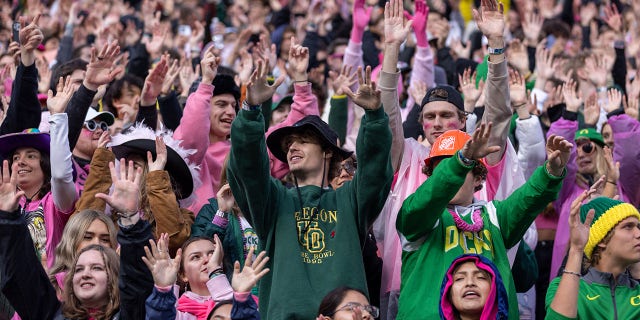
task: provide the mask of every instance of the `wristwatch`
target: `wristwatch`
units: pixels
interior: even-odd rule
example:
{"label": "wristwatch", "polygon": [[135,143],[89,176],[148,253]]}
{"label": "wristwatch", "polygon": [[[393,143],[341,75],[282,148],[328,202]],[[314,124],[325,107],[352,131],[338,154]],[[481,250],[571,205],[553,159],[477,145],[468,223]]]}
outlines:
{"label": "wristwatch", "polygon": [[242,109],[249,111],[255,111],[260,109],[261,107],[261,105],[257,105],[253,106],[249,105],[247,101],[245,99],[242,103]]}
{"label": "wristwatch", "polygon": [[221,217],[219,218],[227,219],[228,214],[227,213],[223,211],[218,209],[216,212],[216,216]]}
{"label": "wristwatch", "polygon": [[476,160],[465,158],[461,151],[458,152],[458,157],[462,164],[467,167],[471,167],[475,166],[476,162]]}
{"label": "wristwatch", "polygon": [[494,48],[488,47],[488,53],[491,55],[496,55],[503,54],[505,50],[505,48]]}

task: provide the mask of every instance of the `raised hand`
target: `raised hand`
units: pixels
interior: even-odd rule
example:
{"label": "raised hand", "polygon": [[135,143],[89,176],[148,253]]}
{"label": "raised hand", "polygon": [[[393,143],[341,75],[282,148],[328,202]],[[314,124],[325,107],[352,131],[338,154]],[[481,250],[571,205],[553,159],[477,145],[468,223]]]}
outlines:
{"label": "raised hand", "polygon": [[180,67],[178,61],[178,59],[174,59],[170,65],[168,69],[165,77],[162,84],[161,95],[165,96],[169,94],[171,91],[177,77],[180,72]]}
{"label": "raised hand", "polygon": [[609,103],[605,104],[604,108],[607,113],[614,111],[620,108],[622,100],[622,94],[619,90],[615,89],[609,89],[607,93],[608,97],[608,102]]}
{"label": "raised hand", "polygon": [[268,61],[268,67],[271,72],[275,68],[277,61],[277,54],[276,45],[271,43],[270,37],[266,36],[268,35],[264,33],[260,35],[260,40],[254,48],[254,49],[258,56],[263,58],[263,60]]}
{"label": "raised hand", "polygon": [[283,75],[276,79],[274,83],[270,86],[267,82],[268,69],[262,59],[258,59],[256,69],[251,76],[251,80],[247,86],[246,95],[246,100],[248,104],[254,106],[259,105],[272,97],[275,91],[285,80],[285,76]]}
{"label": "raised hand", "polygon": [[485,157],[490,154],[500,151],[500,146],[488,146],[491,131],[492,129],[492,122],[489,123],[481,123],[479,127],[474,131],[471,138],[463,147],[461,151],[462,155],[467,159],[478,160]]}
{"label": "raised hand", "polygon": [[542,27],[544,20],[544,18],[537,14],[532,11],[525,14],[525,18],[522,22],[522,26],[525,37],[526,43],[530,46],[535,46],[539,41],[539,37]]}
{"label": "raised hand", "polygon": [[[353,13],[352,17],[353,21],[352,34],[352,40],[358,42],[362,40],[362,35],[365,29],[368,25],[370,20],[371,13],[373,8],[371,7],[365,8],[365,0],[354,0],[353,7]],[[360,37],[353,39],[353,31],[359,31]]]}
{"label": "raised hand", "polygon": [[562,86],[562,92],[566,106],[566,110],[573,112],[577,112],[579,108],[582,104],[582,97],[580,92],[576,91],[576,86],[577,86],[576,82],[572,79],[571,79],[566,83]]}
{"label": "raised hand", "polygon": [[613,156],[613,152],[611,148],[607,146],[603,147],[604,152],[604,156],[607,167],[606,181],[610,183],[616,184],[619,178],[620,174],[620,163],[614,161]]}
{"label": "raised hand", "polygon": [[[481,0],[480,11],[473,9],[473,17],[477,24],[479,29],[489,40],[489,46],[494,47],[492,44],[492,40],[498,40],[503,41],[505,27],[504,14],[504,7],[502,3],[498,3],[497,0]],[[501,48],[505,45],[503,42],[500,46],[495,46],[495,48]]]}
{"label": "raised hand", "polygon": [[141,92],[141,106],[146,106],[144,107],[155,105],[156,99],[160,94],[162,90],[164,80],[168,71],[168,55],[163,55],[160,60],[156,65],[149,73],[146,78]]}
{"label": "raised hand", "polygon": [[28,25],[26,24],[27,18],[25,17],[20,17],[19,19],[21,27],[19,34],[20,50],[20,54],[21,60],[23,65],[27,66],[31,66],[35,61],[35,51],[38,46],[44,38],[43,34],[37,24],[41,14],[37,14],[34,18]]}
{"label": "raised hand", "polygon": [[219,209],[224,212],[230,212],[232,208],[233,208],[235,204],[235,200],[230,188],[229,184],[224,184],[223,187],[222,185],[216,195],[216,198],[218,202]]}
{"label": "raised hand", "polygon": [[617,33],[620,34],[623,32],[623,20],[621,14],[620,14],[616,5],[612,3],[610,6],[604,6],[604,15],[603,19],[607,24],[610,27]]}
{"label": "raised hand", "polygon": [[584,112],[583,110],[585,124],[591,125],[595,126],[600,116],[600,108],[597,99],[597,95],[594,91],[586,100],[584,106]]}
{"label": "raised hand", "polygon": [[572,202],[571,207],[569,220],[570,232],[570,246],[580,252],[582,252],[588,241],[591,223],[595,214],[595,209],[590,209],[583,224],[580,220],[580,208],[583,202],[595,192],[594,188],[589,190],[586,190],[582,193]]}
{"label": "raised hand", "polygon": [[109,131],[104,131],[99,138],[98,143],[98,148],[106,148],[107,144],[111,141],[111,137]]}
{"label": "raised hand", "polygon": [[[415,11],[413,17],[407,12],[405,12],[405,17],[413,23],[411,25],[416,36],[417,44],[420,47],[424,47],[428,46],[427,36],[426,29],[428,20],[429,8],[426,4],[424,0],[417,0],[415,3]],[[386,13],[385,18],[386,20]],[[386,24],[385,29],[386,31]]]}
{"label": "raised hand", "polygon": [[156,136],[155,146],[156,152],[156,158],[154,162],[152,152],[147,151],[147,157],[148,167],[149,172],[155,171],[159,171],[164,170],[167,160],[168,155],[167,154],[167,148],[162,136]]}
{"label": "raised hand", "polygon": [[18,209],[19,205],[19,199],[25,194],[24,191],[18,191],[17,184],[17,170],[13,170],[13,173],[9,169],[9,164],[7,160],[4,160],[3,163],[1,175],[2,181],[0,185],[0,210],[7,212],[12,212]]}
{"label": "raised hand", "polygon": [[580,18],[580,24],[584,27],[585,27],[589,26],[594,17],[598,14],[598,9],[595,3],[591,1],[586,4],[580,6],[579,12]]}
{"label": "raised hand", "polygon": [[93,91],[97,91],[98,87],[101,85],[110,83],[118,72],[112,68],[113,64],[120,52],[120,48],[117,41],[115,40],[104,45],[99,51],[94,47],[91,48],[91,57],[85,74],[85,78],[83,84],[86,88]]}
{"label": "raised hand", "polygon": [[342,95],[345,93],[342,89],[343,85],[344,86],[350,87],[357,82],[356,78],[357,74],[352,71],[352,66],[347,65],[343,65],[340,73],[339,74],[333,70],[329,71],[329,75],[331,80],[331,84],[335,95]]}
{"label": "raised hand", "polygon": [[[484,90],[484,86],[485,82],[481,79],[476,87],[476,72],[471,70],[471,68],[466,68],[463,74],[458,76],[459,84],[462,93],[464,97],[464,104],[466,112],[472,112],[475,107],[476,103]],[[422,100],[418,101],[416,100],[417,103],[421,103]]]}
{"label": "raised hand", "polygon": [[545,41],[538,46],[536,52],[536,72],[537,78],[543,80],[543,85],[546,80],[551,78],[554,74],[559,66],[559,62],[554,60],[553,56],[550,51],[544,48]]}
{"label": "raised hand", "polygon": [[564,168],[565,168],[570,156],[570,153],[573,147],[573,145],[564,138],[560,136],[552,135],[547,139],[546,148],[547,158],[548,160],[546,166],[549,173],[557,177],[562,176]]}
{"label": "raised hand", "polygon": [[411,30],[412,21],[405,22],[403,5],[401,0],[391,0],[385,4],[384,19],[384,27],[385,43],[389,45],[399,45],[404,41]]}
{"label": "raised hand", "polygon": [[48,90],[47,107],[51,114],[63,113],[65,110],[75,90],[73,85],[71,82],[71,76],[67,76],[66,79],[60,76],[56,89],[57,91],[54,97],[52,90]]}
{"label": "raised hand", "polygon": [[518,71],[514,71],[513,69],[509,69],[509,88],[510,98],[512,106],[521,106],[527,103],[527,94],[525,81]]}
{"label": "raised hand", "polygon": [[215,270],[223,267],[223,262],[224,252],[222,243],[216,233],[214,236],[214,251],[212,255],[209,259],[206,267],[209,274]]}
{"label": "raised hand", "polygon": [[418,80],[413,83],[413,85],[409,87],[408,91],[411,96],[416,104],[421,104],[428,89],[426,83],[420,80]]}
{"label": "raised hand", "polygon": [[190,59],[184,58],[181,62],[181,66],[179,74],[179,78],[181,90],[181,96],[188,96],[189,91],[191,84],[195,82],[199,76],[200,65],[197,65],[196,68],[197,72],[194,71],[191,65]]}
{"label": "raised hand", "polygon": [[47,61],[45,57],[41,57],[36,59],[35,61],[38,72],[39,77],[38,84],[38,92],[45,92],[49,89],[50,85],[51,75],[51,70]]}
{"label": "raised hand", "polygon": [[95,197],[103,200],[110,205],[113,210],[122,218],[129,219],[134,218],[132,224],[136,224],[135,216],[139,216],[137,213],[140,207],[140,187],[142,172],[142,168],[134,169],[134,162],[130,160],[127,166],[126,161],[122,158],[119,165],[119,174],[116,169],[114,163],[110,161],[109,165],[113,187],[111,194],[97,193]]}
{"label": "raised hand", "polygon": [[514,39],[509,46],[508,56],[510,64],[514,66],[521,75],[526,76],[529,72],[529,59],[526,47],[521,43],[519,39]]}
{"label": "raised hand", "polygon": [[152,27],[152,36],[150,40],[144,37],[142,42],[145,46],[147,52],[153,56],[153,55],[157,54],[161,51],[163,44],[168,32],[168,27],[163,25],[159,23],[155,23]]}
{"label": "raised hand", "polygon": [[289,57],[287,71],[291,79],[295,82],[302,82],[307,81],[308,77],[307,72],[309,61],[309,49],[298,44],[297,45],[295,37],[291,37],[291,44],[289,52]]}
{"label": "raised hand", "polygon": [[467,41],[465,45],[463,45],[460,39],[456,38],[456,39],[452,40],[450,46],[450,48],[456,56],[458,58],[470,59],[471,50],[471,42]]}
{"label": "raised hand", "polygon": [[623,104],[625,113],[627,115],[633,119],[638,119],[639,113],[639,102],[638,97],[634,98],[630,96],[626,99],[622,101],[625,103]]}
{"label": "raised hand", "polygon": [[200,63],[202,75],[202,83],[211,84],[216,76],[217,74],[217,69],[220,63],[220,57],[215,56],[213,52],[216,48],[212,45],[204,54],[204,56]]}
{"label": "raised hand", "polygon": [[175,258],[171,259],[169,252],[169,238],[167,233],[162,233],[157,243],[152,239],[149,240],[151,249],[150,251],[148,246],[143,247],[147,256],[142,258],[143,262],[145,263],[151,272],[154,280],[154,284],[159,287],[167,287],[171,286],[176,282],[182,256],[182,252],[181,248],[177,250]]}
{"label": "raised hand", "polygon": [[201,48],[205,33],[205,29],[203,25],[200,21],[196,20],[194,23],[194,29],[189,40],[189,44],[192,49],[196,49],[200,50]]}
{"label": "raised hand", "polygon": [[364,78],[362,72],[362,68],[358,67],[357,71],[359,87],[358,88],[357,93],[354,94],[349,87],[343,85],[342,89],[345,94],[347,94],[355,104],[366,110],[378,110],[381,106],[381,91],[376,89],[376,83],[371,78],[371,66],[366,67]]}
{"label": "raised hand", "polygon": [[239,53],[240,58],[239,63],[239,70],[238,74],[239,82],[238,86],[248,83],[250,80],[251,75],[253,71],[253,58],[248,50],[241,50]]}
{"label": "raised hand", "polygon": [[585,63],[584,70],[587,75],[589,79],[593,84],[598,87],[602,87],[606,85],[607,75],[607,71],[606,62],[604,58],[596,56],[590,56],[585,59]]}
{"label": "raised hand", "polygon": [[254,250],[252,247],[248,252],[242,272],[240,269],[240,265],[239,261],[235,261],[234,266],[234,273],[232,279],[232,287],[234,292],[243,293],[250,292],[259,280],[271,270],[265,267],[269,259],[264,250],[253,260]]}

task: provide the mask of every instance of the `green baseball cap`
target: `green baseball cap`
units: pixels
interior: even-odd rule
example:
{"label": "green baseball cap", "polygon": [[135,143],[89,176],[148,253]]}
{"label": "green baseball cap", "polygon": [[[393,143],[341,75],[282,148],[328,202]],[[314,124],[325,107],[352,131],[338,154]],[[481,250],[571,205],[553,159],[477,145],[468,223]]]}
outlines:
{"label": "green baseball cap", "polygon": [[585,128],[577,131],[574,139],[577,140],[581,138],[586,138],[596,143],[602,147],[604,147],[605,143],[603,137],[596,129],[592,128]]}
{"label": "green baseball cap", "polygon": [[279,107],[284,103],[288,103],[290,106],[293,102],[293,96],[291,95],[286,95],[288,96],[284,96],[280,101],[272,103],[271,110],[272,111],[276,110]]}

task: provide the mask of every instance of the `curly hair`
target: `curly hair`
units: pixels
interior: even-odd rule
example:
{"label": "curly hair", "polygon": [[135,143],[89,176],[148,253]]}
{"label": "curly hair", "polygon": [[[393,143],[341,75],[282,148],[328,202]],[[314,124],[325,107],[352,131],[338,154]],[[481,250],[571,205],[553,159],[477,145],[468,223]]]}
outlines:
{"label": "curly hair", "polygon": [[[481,177],[483,181],[485,181],[488,173],[488,171],[486,167],[481,161],[477,161],[475,165],[472,170],[472,175]],[[436,166],[441,160],[446,158],[450,158],[450,156],[440,156],[442,157],[437,157],[432,160],[430,166],[423,166],[422,171],[424,174],[430,177],[433,173]],[[482,184],[474,188],[475,193],[483,188]]]}

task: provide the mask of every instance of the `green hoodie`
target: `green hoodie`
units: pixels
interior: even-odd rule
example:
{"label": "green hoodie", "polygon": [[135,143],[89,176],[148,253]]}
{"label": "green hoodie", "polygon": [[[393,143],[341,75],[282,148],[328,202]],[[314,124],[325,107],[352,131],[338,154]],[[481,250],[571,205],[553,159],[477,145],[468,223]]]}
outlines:
{"label": "green hoodie", "polygon": [[[456,155],[441,161],[432,174],[416,191],[404,201],[396,222],[403,248],[401,278],[401,289],[397,319],[437,319],[440,299],[439,293],[441,280],[454,259],[463,254],[478,254],[487,258],[495,264],[502,276],[509,298],[509,319],[518,319],[518,306],[515,287],[507,255],[507,249],[513,247],[522,237],[539,212],[550,202],[556,199],[562,184],[563,177],[555,177],[548,174],[543,166],[538,168],[526,183],[516,190],[504,201],[476,202],[475,206],[480,209],[480,213],[483,223],[483,229],[477,232],[459,230],[452,216],[447,209],[448,204],[464,183],[466,175],[472,168],[463,165]],[[468,214],[463,220],[470,224],[472,214]]]}
{"label": "green hoodie", "polygon": [[[265,319],[314,319],[320,302],[329,291],[340,286],[350,286],[367,292],[361,249],[369,226],[380,213],[390,189],[393,176],[390,160],[391,137],[388,118],[381,108],[374,111],[367,111],[362,120],[357,142],[358,159],[362,159],[353,180],[335,191],[330,188],[322,189],[318,186],[299,187],[300,199],[296,188],[287,189],[277,180],[270,176],[262,116],[258,111],[241,110],[232,125],[231,136],[232,143],[228,171],[228,180],[235,198],[242,212],[249,213],[251,223],[259,237],[260,247],[265,250],[270,258],[268,266],[272,270],[259,282],[260,310]],[[308,225],[307,233],[303,232]]]}

